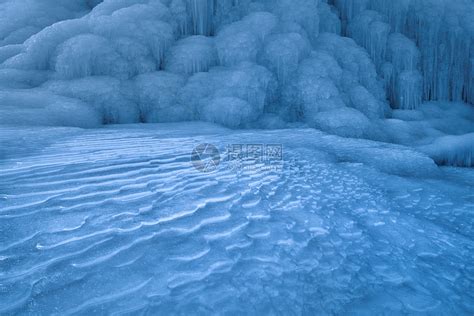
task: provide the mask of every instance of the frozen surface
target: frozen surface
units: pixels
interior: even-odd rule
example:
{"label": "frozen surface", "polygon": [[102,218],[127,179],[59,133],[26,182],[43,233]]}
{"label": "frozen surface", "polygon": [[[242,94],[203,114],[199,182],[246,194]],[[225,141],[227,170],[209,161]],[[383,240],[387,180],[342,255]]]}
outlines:
{"label": "frozen surface", "polygon": [[[68,128],[1,128],[0,231],[0,313],[4,314],[135,313],[163,313],[206,314],[218,312],[253,314],[364,314],[369,313],[470,315],[474,312],[473,281],[474,245],[473,241],[474,175],[472,169],[440,168],[427,156],[406,147],[364,140],[354,140],[324,134],[313,129],[298,129],[275,131],[233,131],[202,123],[151,125],[127,125],[87,130]],[[224,160],[213,173],[201,173],[194,168],[190,160],[191,150],[200,143],[213,143],[223,152],[230,144],[283,144],[283,160],[275,170],[245,159],[239,167]]]}

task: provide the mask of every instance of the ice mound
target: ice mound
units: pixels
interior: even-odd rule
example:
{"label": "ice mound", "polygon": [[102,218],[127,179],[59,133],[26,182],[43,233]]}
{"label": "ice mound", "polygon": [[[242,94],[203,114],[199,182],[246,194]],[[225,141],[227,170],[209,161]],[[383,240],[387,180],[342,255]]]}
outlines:
{"label": "ice mound", "polygon": [[165,61],[164,69],[174,73],[186,75],[191,75],[198,72],[205,72],[217,64],[217,54],[213,38],[201,36],[191,36],[178,41],[168,52]]}
{"label": "ice mound", "polygon": [[162,122],[185,121],[190,114],[188,109],[177,103],[178,99],[178,95],[181,89],[184,85],[185,81],[183,76],[163,71],[149,73],[140,75],[135,78],[135,87],[133,90],[137,95],[139,108],[140,108],[141,121],[149,123],[156,122]]}
{"label": "ice mound", "polygon": [[10,92],[0,91],[0,125],[23,126],[23,125],[54,126],[93,127],[97,126],[102,123],[100,119],[100,115],[90,108],[87,104],[76,99],[62,97],[49,93],[38,90],[30,90],[28,91],[15,91]]}
{"label": "ice mound", "polygon": [[128,78],[131,72],[128,68],[128,64],[125,59],[120,56],[114,49],[111,42],[105,38],[95,35],[86,34],[76,36],[66,41],[57,48],[57,55],[53,57],[53,68],[56,72],[58,77],[62,79],[68,79],[84,77],[109,75],[114,77],[123,78]]}
{"label": "ice mound", "polygon": [[84,0],[73,1],[65,0],[44,0],[40,1],[32,0],[3,0],[1,3],[2,9],[0,12],[0,46],[5,46],[13,44],[21,44],[32,35],[53,24],[59,21],[77,18],[87,14],[98,1]]}
{"label": "ice mound", "polygon": [[262,61],[264,65],[274,73],[275,73],[279,81],[284,85],[292,78],[298,68],[299,64],[310,52],[310,45],[308,40],[300,34],[292,32],[293,33],[288,33],[274,34],[267,39],[262,56]]}
{"label": "ice mound", "polygon": [[314,125],[320,129],[329,133],[341,136],[358,138],[366,135],[370,127],[370,122],[366,116],[354,109],[344,107],[342,108],[320,112],[312,119]]}
{"label": "ice mound", "polygon": [[419,149],[426,153],[435,160],[437,164],[444,165],[466,167],[474,167],[474,133],[457,136],[445,136],[439,138],[429,145],[423,146]]}
{"label": "ice mound", "polygon": [[[32,34],[26,41],[0,47],[0,82],[3,88],[29,89],[41,86],[52,93],[79,100],[98,112],[103,123],[160,122],[199,119],[215,121],[234,128],[258,121],[261,115],[271,113],[279,115],[282,120],[312,122],[320,111],[337,109],[342,106],[353,107],[371,119],[385,114],[383,92],[375,81],[375,72],[364,74],[361,68],[373,69],[371,63],[357,46],[339,38],[340,25],[335,8],[318,0],[278,1],[254,0],[239,1],[191,0],[162,0],[118,1],[104,0],[84,3],[70,8],[71,18],[52,23]],[[331,79],[315,81],[312,88],[320,84],[316,94],[303,86],[311,74],[304,75],[305,58],[317,59],[324,51],[330,55],[341,49],[347,54],[352,54],[354,64],[347,63],[342,55],[331,62]],[[234,121],[218,119],[235,112],[241,106],[245,113]],[[295,80],[300,81],[296,92],[298,99],[293,101],[288,93],[295,85]],[[321,22],[326,30],[336,34],[319,36]],[[228,107],[216,107],[224,100],[232,101]],[[210,116],[210,110],[224,112]],[[323,63],[328,57],[320,57]],[[304,113],[298,114],[300,107]]]}
{"label": "ice mound", "polygon": [[253,121],[261,114],[257,109],[247,102],[241,99],[233,97],[216,97],[206,103],[201,111],[201,118],[206,121],[221,124],[228,127],[235,128],[242,127],[244,123],[248,123]]}
{"label": "ice mound", "polygon": [[383,129],[388,135],[389,141],[412,146],[414,145],[434,159],[439,165],[446,165],[472,167],[472,142],[474,130],[474,108],[470,105],[460,103],[438,102],[424,103],[417,111],[397,110],[393,111],[392,118],[384,122]]}
{"label": "ice mound", "polygon": [[[265,107],[271,100],[272,92],[275,88],[275,80],[273,76],[266,68],[250,63],[243,63],[238,66],[231,68],[217,67],[213,68],[207,73],[200,73],[196,74],[190,78],[180,94],[180,103],[195,110],[191,112],[196,114],[197,119],[211,120],[213,122],[219,122],[230,127],[237,127],[241,123],[255,121],[264,111]],[[237,111],[240,105],[244,106],[241,111],[245,112],[242,116],[236,115],[234,123],[232,116]],[[224,100],[232,101],[228,107],[223,104]],[[208,114],[211,109],[223,113]],[[216,118],[222,118],[231,115],[224,120]],[[249,105],[253,110],[248,110]]]}
{"label": "ice mound", "polygon": [[131,123],[139,122],[140,113],[133,94],[133,88],[129,83],[110,77],[97,77],[89,77],[72,80],[63,80],[49,81],[42,87],[53,93],[63,96],[80,100],[88,105],[101,115],[101,123],[108,124]]}

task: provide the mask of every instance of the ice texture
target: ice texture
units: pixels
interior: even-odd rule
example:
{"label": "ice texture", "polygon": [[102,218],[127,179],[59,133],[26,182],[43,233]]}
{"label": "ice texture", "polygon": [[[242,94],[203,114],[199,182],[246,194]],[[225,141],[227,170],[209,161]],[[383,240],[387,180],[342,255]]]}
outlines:
{"label": "ice texture", "polygon": [[[468,315],[473,313],[472,276],[474,259],[473,236],[474,218],[472,212],[474,171],[470,169],[438,168],[428,156],[408,147],[328,135],[309,128],[271,131],[233,130],[202,123],[112,126],[98,129],[0,127],[1,142],[0,214],[1,218],[0,260],[2,267],[0,281],[5,290],[0,293],[0,313],[26,315],[32,312],[68,314],[207,314],[211,311],[233,314],[417,314]],[[248,169],[234,169],[230,161],[225,161],[227,145],[236,144],[270,144],[277,141],[284,147],[281,169],[272,169],[253,162]],[[200,173],[189,160],[195,145],[211,143],[221,150],[222,162],[212,173]],[[238,104],[236,100],[225,100],[225,104]]]}

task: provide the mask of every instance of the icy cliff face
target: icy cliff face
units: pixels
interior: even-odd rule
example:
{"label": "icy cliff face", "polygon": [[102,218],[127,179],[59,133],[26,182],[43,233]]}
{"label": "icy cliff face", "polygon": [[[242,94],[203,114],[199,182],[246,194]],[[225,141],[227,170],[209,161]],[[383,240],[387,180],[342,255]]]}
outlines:
{"label": "icy cliff face", "polygon": [[424,101],[436,100],[474,103],[474,4],[469,0],[402,0],[122,0],[43,1],[19,0],[1,0],[0,23],[0,124],[24,124],[89,126],[104,123],[165,122],[200,120],[218,123],[232,128],[281,126],[288,122],[301,122],[328,132],[344,136],[383,139],[384,132],[390,134],[390,124],[382,120],[391,116],[390,108],[405,110],[419,109]]}
{"label": "icy cliff face", "polygon": [[[474,102],[473,70],[474,4],[471,0],[402,0],[398,1],[384,0],[333,0],[334,5],[341,10],[343,33],[354,36],[357,42],[368,49],[375,61],[379,63],[379,68],[381,62],[389,62],[393,68],[389,80],[400,86],[389,90],[400,98],[407,91],[403,91],[403,85],[411,85],[416,87],[416,96],[411,94],[413,100],[396,101],[398,107],[407,108],[417,107],[421,95],[424,100],[434,100]],[[405,59],[404,65],[397,64],[396,60],[401,58]],[[390,66],[384,65],[385,71]],[[390,52],[385,51],[388,46]],[[408,72],[401,76],[402,72]]]}

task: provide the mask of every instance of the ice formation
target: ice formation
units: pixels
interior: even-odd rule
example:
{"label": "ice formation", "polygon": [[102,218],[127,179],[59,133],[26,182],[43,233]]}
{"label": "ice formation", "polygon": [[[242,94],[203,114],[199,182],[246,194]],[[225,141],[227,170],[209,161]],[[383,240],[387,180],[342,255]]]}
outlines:
{"label": "ice formation", "polygon": [[[0,314],[203,314],[312,315],[393,314],[474,315],[474,231],[473,200],[474,168],[474,159],[474,2],[470,0],[0,0]],[[220,167],[207,174],[195,166],[198,144],[212,144],[221,152]]]}
{"label": "ice formation", "polygon": [[[0,87],[9,96],[8,102],[1,104],[4,123],[18,113],[13,122],[30,123],[28,116],[22,117],[21,111],[11,110],[15,95],[19,97],[18,108],[23,107],[23,94],[36,94],[67,99],[97,116],[91,121],[104,123],[167,122],[194,120],[205,120],[236,128],[255,126],[271,117],[276,119],[277,127],[300,122],[327,132],[350,137],[360,137],[381,140],[404,138],[394,136],[394,121],[391,117],[391,110],[419,110],[430,105],[427,101],[451,101],[474,104],[474,4],[469,0],[214,0],[103,0],[59,1],[3,0],[0,15]],[[58,122],[59,117],[46,110],[41,115],[43,124],[90,126],[77,121]],[[405,130],[409,123],[396,125]],[[35,109],[39,114],[45,108],[40,106]],[[409,132],[400,129],[399,135]]]}

